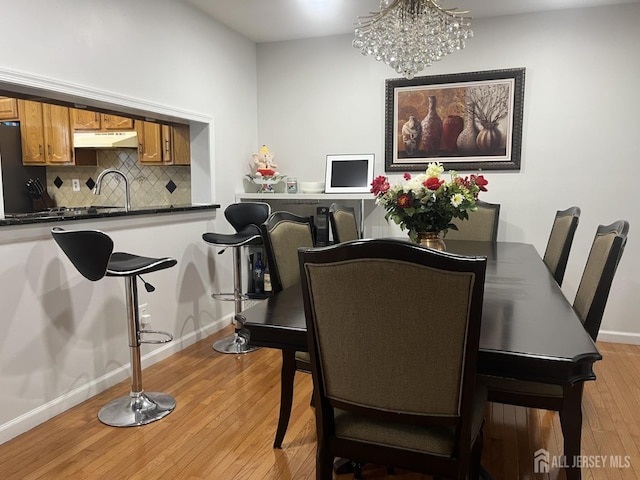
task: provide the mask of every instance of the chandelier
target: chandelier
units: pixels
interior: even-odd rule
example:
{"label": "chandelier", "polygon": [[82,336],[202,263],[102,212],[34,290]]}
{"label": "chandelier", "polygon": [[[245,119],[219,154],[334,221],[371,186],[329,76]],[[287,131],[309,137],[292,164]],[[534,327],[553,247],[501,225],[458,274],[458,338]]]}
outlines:
{"label": "chandelier", "polygon": [[380,0],[381,11],[358,17],[353,46],[361,50],[364,55],[372,55],[376,60],[384,62],[408,79],[413,78],[416,73],[454,51],[465,47],[465,39],[473,37],[473,31],[469,28],[471,18],[465,15],[470,12],[443,8],[434,0]]}

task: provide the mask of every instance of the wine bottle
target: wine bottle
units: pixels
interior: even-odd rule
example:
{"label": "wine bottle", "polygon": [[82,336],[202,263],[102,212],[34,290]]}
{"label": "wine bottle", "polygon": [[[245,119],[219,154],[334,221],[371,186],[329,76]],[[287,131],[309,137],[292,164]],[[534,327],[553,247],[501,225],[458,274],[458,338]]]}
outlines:
{"label": "wine bottle", "polygon": [[264,293],[267,294],[271,294],[272,292],[272,287],[269,268],[268,263],[265,265],[263,278],[264,282]]}
{"label": "wine bottle", "polygon": [[262,252],[257,252],[255,261],[254,266],[253,274],[254,280],[255,293],[260,294],[264,293],[264,265],[262,261]]}

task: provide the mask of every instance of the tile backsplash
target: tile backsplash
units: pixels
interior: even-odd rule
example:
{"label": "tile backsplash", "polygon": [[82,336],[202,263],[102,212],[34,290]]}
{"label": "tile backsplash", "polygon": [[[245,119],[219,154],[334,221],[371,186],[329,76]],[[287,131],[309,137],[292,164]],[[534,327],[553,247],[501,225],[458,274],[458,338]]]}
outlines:
{"label": "tile backsplash", "polygon": [[[103,178],[100,195],[93,195],[92,189],[98,176],[104,169],[113,168],[120,170],[126,175],[129,181],[132,208],[154,206],[184,205],[191,203],[191,169],[187,166],[147,166],[139,165],[137,159],[138,154],[136,149],[118,149],[114,150],[99,150],[97,158],[98,167],[46,167],[48,193],[55,201],[57,206],[80,207],[93,205],[112,206],[125,206],[125,188],[122,177],[115,175],[109,175]],[[73,179],[79,180],[80,191],[73,191]]]}

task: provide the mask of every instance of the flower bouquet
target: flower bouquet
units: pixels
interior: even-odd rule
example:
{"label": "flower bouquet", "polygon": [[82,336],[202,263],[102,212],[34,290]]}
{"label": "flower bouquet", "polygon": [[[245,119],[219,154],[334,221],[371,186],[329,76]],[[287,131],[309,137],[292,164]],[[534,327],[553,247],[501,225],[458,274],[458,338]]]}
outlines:
{"label": "flower bouquet", "polygon": [[390,183],[387,177],[379,176],[373,180],[371,191],[376,197],[376,204],[383,206],[387,212],[385,216],[386,220],[392,219],[403,230],[408,230],[412,242],[418,242],[418,233],[441,233],[446,234],[449,229],[457,230],[456,224],[451,223],[453,218],[464,220],[469,218],[469,212],[476,211],[476,200],[480,191],[487,191],[488,181],[481,175],[460,176],[454,171],[450,171],[450,180],[441,179],[445,169],[440,162],[429,164],[425,173],[413,176],[408,173],[404,173],[404,182]]}

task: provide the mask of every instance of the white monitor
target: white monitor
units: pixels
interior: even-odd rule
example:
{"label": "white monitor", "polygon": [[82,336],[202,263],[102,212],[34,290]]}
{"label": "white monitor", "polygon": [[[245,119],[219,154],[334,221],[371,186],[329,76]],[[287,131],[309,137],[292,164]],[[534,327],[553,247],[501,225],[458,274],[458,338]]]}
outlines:
{"label": "white monitor", "polygon": [[374,173],[374,154],[346,154],[344,155],[327,155],[325,186],[325,193],[366,193],[370,192],[372,182]]}

